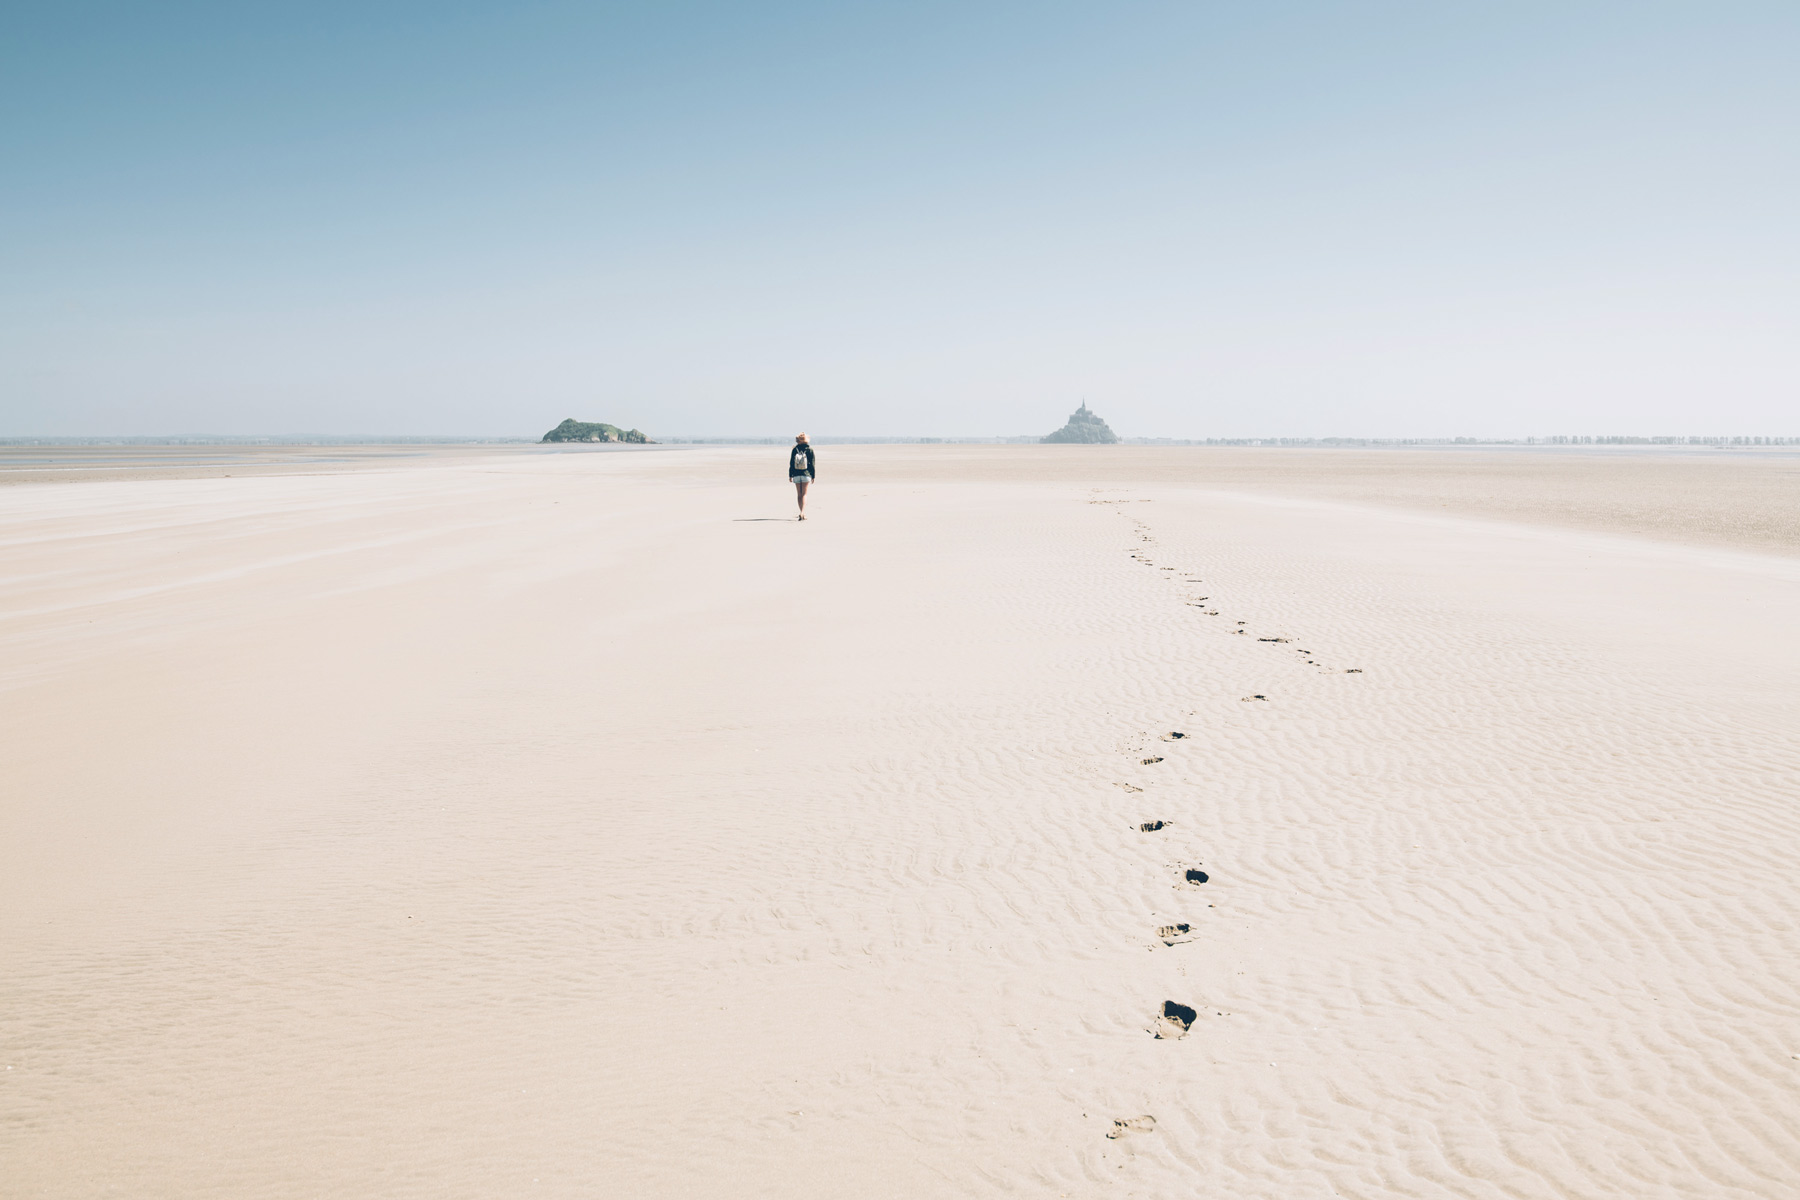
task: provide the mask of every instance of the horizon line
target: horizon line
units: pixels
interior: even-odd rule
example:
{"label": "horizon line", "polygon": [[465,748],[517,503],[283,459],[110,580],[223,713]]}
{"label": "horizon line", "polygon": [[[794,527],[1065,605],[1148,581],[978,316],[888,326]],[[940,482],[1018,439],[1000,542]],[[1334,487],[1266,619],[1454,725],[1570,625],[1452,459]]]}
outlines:
{"label": "horizon line", "polygon": [[[1437,436],[1264,436],[1208,437],[1120,436],[1114,444],[1217,447],[1394,446],[1525,446],[1542,447],[1625,446],[1719,447],[1800,446],[1800,436],[1731,434],[1650,435],[1628,434],[1572,434],[1499,437]],[[440,435],[416,434],[183,434],[20,435],[0,436],[0,447],[231,445],[241,446],[370,445],[623,445],[627,443],[545,443],[540,436],[498,434]],[[820,435],[810,439],[821,444],[1025,445],[1044,444],[1040,435]],[[651,437],[651,445],[785,445],[792,435],[729,434],[667,434]]]}

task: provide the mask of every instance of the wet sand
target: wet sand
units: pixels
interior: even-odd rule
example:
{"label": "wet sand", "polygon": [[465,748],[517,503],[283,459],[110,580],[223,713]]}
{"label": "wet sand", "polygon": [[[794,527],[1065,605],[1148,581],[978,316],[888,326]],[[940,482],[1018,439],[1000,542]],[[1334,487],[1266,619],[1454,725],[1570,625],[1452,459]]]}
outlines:
{"label": "wet sand", "polygon": [[792,523],[775,447],[619,453],[439,452],[323,473],[100,479],[0,488],[0,709],[10,752],[0,830],[0,1174],[2,1195],[191,1197],[386,1196],[1783,1196],[1800,1176],[1800,886],[1792,867],[1800,821],[1800,561],[1794,457],[1027,447],[824,447],[812,521]]}
{"label": "wet sand", "polygon": [[[1627,447],[1400,449],[890,445],[829,447],[867,481],[953,482],[962,480],[1091,483],[1170,483],[1308,497],[1632,534],[1666,540],[1800,554],[1800,450]],[[0,485],[308,474],[439,465],[449,460],[493,461],[521,456],[670,453],[697,455],[699,479],[755,483],[772,448],[738,448],[735,469],[721,466],[714,449],[672,445],[645,448],[484,444],[380,445],[0,446]],[[664,464],[670,477],[688,477],[684,464]]]}

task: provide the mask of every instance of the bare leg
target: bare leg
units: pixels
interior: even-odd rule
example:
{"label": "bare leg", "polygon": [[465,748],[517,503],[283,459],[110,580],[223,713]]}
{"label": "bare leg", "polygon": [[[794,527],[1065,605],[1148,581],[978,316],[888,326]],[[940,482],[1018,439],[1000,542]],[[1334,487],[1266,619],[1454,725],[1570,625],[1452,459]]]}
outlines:
{"label": "bare leg", "polygon": [[795,485],[799,515],[798,519],[805,520],[805,501],[809,483],[805,480],[794,480]]}

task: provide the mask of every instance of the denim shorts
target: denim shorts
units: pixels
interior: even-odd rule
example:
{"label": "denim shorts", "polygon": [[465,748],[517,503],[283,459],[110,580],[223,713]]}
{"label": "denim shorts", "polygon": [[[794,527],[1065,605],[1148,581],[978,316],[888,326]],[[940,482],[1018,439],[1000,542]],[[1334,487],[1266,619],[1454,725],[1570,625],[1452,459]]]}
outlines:
{"label": "denim shorts", "polygon": [[812,474],[790,474],[790,483],[805,483],[810,484],[813,480]]}

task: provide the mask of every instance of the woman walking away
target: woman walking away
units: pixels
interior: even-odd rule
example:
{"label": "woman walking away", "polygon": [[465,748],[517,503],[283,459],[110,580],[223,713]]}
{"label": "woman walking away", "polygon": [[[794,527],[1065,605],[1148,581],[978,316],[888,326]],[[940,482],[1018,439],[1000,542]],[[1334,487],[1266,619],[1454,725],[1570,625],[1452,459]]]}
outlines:
{"label": "woman walking away", "polygon": [[790,465],[789,478],[795,487],[799,511],[798,520],[806,521],[805,505],[808,488],[815,476],[816,459],[814,450],[809,444],[807,434],[803,432],[796,435],[795,444],[790,453],[789,461]]}

